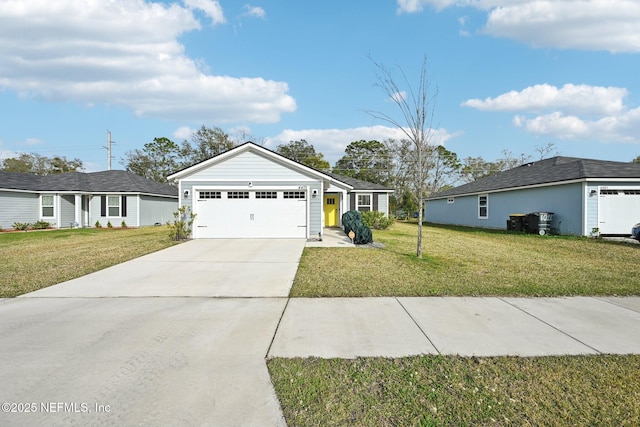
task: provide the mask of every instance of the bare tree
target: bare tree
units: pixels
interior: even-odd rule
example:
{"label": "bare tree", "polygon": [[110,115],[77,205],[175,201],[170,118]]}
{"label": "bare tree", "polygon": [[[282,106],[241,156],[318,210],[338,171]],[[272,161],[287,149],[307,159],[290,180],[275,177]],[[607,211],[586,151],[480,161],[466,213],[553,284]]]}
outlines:
{"label": "bare tree", "polygon": [[[396,118],[383,112],[366,110],[368,114],[374,118],[384,121],[396,127],[402,131],[410,143],[411,156],[413,160],[409,173],[415,191],[415,195],[420,207],[418,211],[418,231],[416,256],[422,258],[422,246],[423,198],[426,194],[427,184],[431,162],[433,127],[434,105],[437,98],[437,88],[431,94],[431,87],[427,72],[427,59],[425,55],[422,65],[417,86],[413,88],[403,70],[399,65],[393,69],[388,68],[369,57],[377,69],[376,73],[377,85],[396,105],[400,111],[400,119]],[[396,68],[400,75],[400,80],[396,80],[394,73]],[[400,86],[406,86],[406,91]]]}
{"label": "bare tree", "polygon": [[535,146],[535,151],[541,161],[542,160],[551,157],[559,156],[560,154],[556,147],[554,142],[548,142],[545,146],[539,145]]}

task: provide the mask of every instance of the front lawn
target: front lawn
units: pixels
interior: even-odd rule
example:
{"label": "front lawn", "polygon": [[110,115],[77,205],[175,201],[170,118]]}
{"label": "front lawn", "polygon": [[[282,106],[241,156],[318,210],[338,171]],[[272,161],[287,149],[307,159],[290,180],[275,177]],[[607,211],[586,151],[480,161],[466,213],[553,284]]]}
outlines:
{"label": "front lawn", "polygon": [[85,275],[134,258],[169,247],[177,242],[168,239],[169,233],[166,227],[145,227],[137,229],[79,229],[25,232],[0,233],[0,297],[13,297]]}
{"label": "front lawn", "polygon": [[291,292],[292,297],[420,296],[560,296],[583,295],[640,295],[640,246],[579,237],[561,236],[543,236],[456,227],[423,226],[423,260],[415,257],[417,224],[397,223],[388,230],[374,232],[374,240],[385,244],[385,248],[305,248]]}
{"label": "front lawn", "polygon": [[397,359],[365,358],[352,360],[294,359],[273,359],[268,361],[268,367],[288,425],[293,426],[467,426],[471,425],[494,426],[636,426],[640,421],[640,382],[637,377],[640,367],[640,355],[627,356],[572,356],[525,358],[511,357],[473,358],[430,356]]}

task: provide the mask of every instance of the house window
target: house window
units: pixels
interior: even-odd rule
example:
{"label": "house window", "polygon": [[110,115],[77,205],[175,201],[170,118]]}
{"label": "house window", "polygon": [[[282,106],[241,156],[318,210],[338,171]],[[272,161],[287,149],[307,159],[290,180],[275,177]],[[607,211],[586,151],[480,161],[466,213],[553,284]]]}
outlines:
{"label": "house window", "polygon": [[221,192],[219,191],[199,191],[199,198],[200,200],[209,199],[220,199],[221,197]]}
{"label": "house window", "polygon": [[488,195],[479,195],[478,198],[478,215],[479,219],[487,219],[488,217]]}
{"label": "house window", "polygon": [[362,212],[372,211],[371,210],[371,195],[369,194],[358,194],[357,198],[357,202],[358,210]]}
{"label": "house window", "polygon": [[52,195],[42,195],[41,198],[41,207],[42,217],[45,218],[53,218],[54,216],[54,196]]}
{"label": "house window", "polygon": [[448,204],[453,204],[455,202],[455,198],[451,197],[452,198],[448,198],[447,201]]}
{"label": "house window", "polygon": [[107,196],[107,213],[109,217],[120,217],[120,205],[121,197],[119,196]]}
{"label": "house window", "polygon": [[283,194],[283,198],[286,199],[297,199],[304,200],[306,197],[306,192],[304,191],[284,191]]}
{"label": "house window", "polygon": [[335,205],[336,203],[336,198],[332,197],[326,199],[326,204],[329,205]]}
{"label": "house window", "polygon": [[275,191],[256,191],[255,194],[255,198],[258,199],[276,199],[277,197],[277,192]]}
{"label": "house window", "polygon": [[227,192],[227,198],[230,199],[248,199],[249,197],[249,192],[247,191],[231,191]]}

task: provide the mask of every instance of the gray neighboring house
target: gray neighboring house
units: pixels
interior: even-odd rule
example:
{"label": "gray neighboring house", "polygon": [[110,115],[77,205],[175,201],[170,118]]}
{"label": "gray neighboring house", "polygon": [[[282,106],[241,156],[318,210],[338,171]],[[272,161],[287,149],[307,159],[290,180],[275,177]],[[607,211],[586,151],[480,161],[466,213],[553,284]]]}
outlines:
{"label": "gray neighboring house", "polygon": [[47,221],[55,228],[92,227],[98,220],[103,227],[110,221],[113,226],[119,227],[124,220],[129,227],[137,227],[162,223],[173,219],[173,213],[178,209],[178,191],[176,187],[159,183],[125,171],[113,170],[91,173],[76,172],[43,176],[38,176],[31,174],[0,171],[0,228],[11,229],[14,223],[34,223],[38,221]]}
{"label": "gray neighboring house", "polygon": [[167,179],[177,179],[179,188],[180,206],[190,207],[196,215],[193,230],[193,238],[306,238],[322,236],[324,227],[336,227],[341,225],[341,215],[348,210],[370,211],[375,210],[388,215],[389,195],[393,190],[379,185],[318,171],[251,142],[247,142],[223,153],[170,175]]}
{"label": "gray neighboring house", "polygon": [[640,221],[640,164],[566,157],[556,157],[529,163],[452,189],[434,194],[427,198],[425,204],[426,220],[434,223],[505,229],[510,214],[525,214],[535,212],[554,212],[551,226],[563,234],[589,236],[594,228],[598,228],[601,235],[629,235],[632,226]]}

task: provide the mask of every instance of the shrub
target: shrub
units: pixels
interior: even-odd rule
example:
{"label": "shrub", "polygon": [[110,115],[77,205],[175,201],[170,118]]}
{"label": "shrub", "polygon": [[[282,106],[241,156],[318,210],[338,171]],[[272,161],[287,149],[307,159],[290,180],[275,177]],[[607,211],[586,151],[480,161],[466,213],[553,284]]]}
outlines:
{"label": "shrub", "polygon": [[102,228],[102,226],[99,220],[97,222],[96,220],[95,227],[96,228]]}
{"label": "shrub", "polygon": [[190,236],[192,230],[192,226],[196,216],[187,206],[183,206],[178,209],[178,211],[173,213],[174,219],[173,224],[170,220],[166,223],[170,230],[169,234],[170,238],[178,241],[186,239]]}
{"label": "shrub", "polygon": [[28,223],[13,222],[13,228],[16,230],[25,231],[32,225]]}
{"label": "shrub", "polygon": [[121,223],[121,227],[123,228],[127,228],[127,225],[125,221],[123,220]]}
{"label": "shrub", "polygon": [[33,224],[33,228],[36,229],[46,229],[50,228],[50,224],[49,222],[40,220]]}
{"label": "shrub", "polygon": [[111,228],[113,227],[110,221],[108,221],[107,224],[107,228]]}
{"label": "shrub", "polygon": [[381,212],[375,211],[362,212],[362,223],[367,226],[374,229],[379,230],[386,229],[394,223],[395,219],[392,217],[387,217]]}

